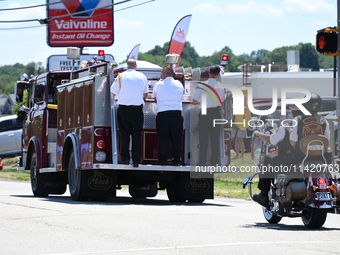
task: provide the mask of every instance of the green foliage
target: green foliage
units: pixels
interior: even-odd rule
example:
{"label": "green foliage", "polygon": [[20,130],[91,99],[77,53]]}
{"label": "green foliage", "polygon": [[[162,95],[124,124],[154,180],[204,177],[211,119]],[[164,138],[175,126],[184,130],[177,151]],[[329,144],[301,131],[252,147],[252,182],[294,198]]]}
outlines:
{"label": "green foliage", "polygon": [[26,89],[23,94],[23,101],[19,103],[18,103],[13,107],[12,112],[14,114],[18,114],[20,107],[23,106],[27,107],[28,105],[28,92]]}
{"label": "green foliage", "polygon": [[13,94],[14,92],[14,88],[15,82],[19,80],[21,75],[26,72],[29,75],[37,75],[46,72],[46,69],[43,67],[41,62],[31,62],[25,66],[25,65],[18,63],[17,63],[13,65],[5,65],[0,67],[0,94]]}
{"label": "green foliage", "polygon": [[298,47],[298,48],[300,52],[300,67],[303,68],[311,68],[314,70],[319,70],[320,68],[318,60],[318,56],[314,46],[313,45],[309,43],[305,44],[300,43]]}
{"label": "green foliage", "polygon": [[[332,58],[319,53],[318,53],[313,45],[309,43],[302,43],[292,46],[286,46],[274,49],[272,52],[264,49],[253,51],[249,54],[244,53],[238,56],[233,53],[231,49],[227,46],[220,50],[215,52],[210,56],[199,56],[194,47],[191,46],[190,42],[186,42],[180,59],[180,66],[186,67],[190,66],[194,68],[199,67],[205,67],[221,63],[219,62],[222,54],[229,54],[229,65],[225,67],[225,71],[230,72],[239,72],[240,70],[238,67],[244,63],[244,61],[254,61],[258,63],[264,63],[281,62],[287,65],[287,51],[292,50],[300,50],[300,68],[310,68],[317,72],[321,68],[332,68],[334,64]],[[165,65],[165,55],[167,54],[169,46],[169,42],[166,42],[162,47],[158,45],[153,49],[145,53],[139,53],[139,59],[151,62],[161,66]]]}
{"label": "green foliage", "polygon": [[[243,64],[246,61],[254,61],[258,63],[263,63],[282,62],[286,64],[286,55],[288,50],[300,50],[300,68],[310,68],[317,72],[320,68],[325,69],[334,67],[334,56],[328,56],[318,53],[315,48],[311,43],[299,43],[298,45],[290,46],[285,46],[269,51],[264,49],[260,49],[247,54],[235,55],[227,45],[219,51],[214,52],[211,56],[199,56],[194,47],[188,42],[186,42],[180,59],[180,66],[196,68],[199,67],[205,67],[217,64],[220,64],[220,59],[222,54],[229,54],[229,64],[225,68],[225,72],[240,72],[239,66]],[[29,75],[36,75],[46,72],[46,71],[41,62],[32,62],[26,65],[18,63],[12,66],[8,65],[2,66],[0,68],[0,93],[10,94],[14,93],[14,87],[15,81],[19,80],[21,74],[26,73]],[[165,66],[165,55],[167,54],[169,47],[169,42],[165,42],[163,46],[157,45],[152,49],[144,53],[140,52],[139,55],[139,60],[147,61],[161,66]]]}

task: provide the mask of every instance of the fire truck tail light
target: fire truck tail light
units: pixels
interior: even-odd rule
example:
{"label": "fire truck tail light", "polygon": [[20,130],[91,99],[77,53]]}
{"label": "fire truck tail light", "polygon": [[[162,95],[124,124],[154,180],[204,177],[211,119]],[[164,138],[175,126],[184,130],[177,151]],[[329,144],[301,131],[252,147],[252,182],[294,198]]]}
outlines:
{"label": "fire truck tail light", "polygon": [[105,146],[105,142],[103,140],[99,140],[97,143],[97,147],[100,149],[104,148]]}
{"label": "fire truck tail light", "polygon": [[97,162],[104,162],[106,159],[106,153],[103,151],[98,151],[96,154],[96,158]]}
{"label": "fire truck tail light", "polygon": [[94,132],[95,135],[98,136],[107,136],[108,134],[108,129],[102,128],[96,128]]}

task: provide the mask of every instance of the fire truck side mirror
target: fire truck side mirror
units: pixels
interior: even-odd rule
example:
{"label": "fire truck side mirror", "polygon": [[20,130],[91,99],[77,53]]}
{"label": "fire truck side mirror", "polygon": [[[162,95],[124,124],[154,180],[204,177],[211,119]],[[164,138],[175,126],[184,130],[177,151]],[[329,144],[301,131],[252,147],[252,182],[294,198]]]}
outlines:
{"label": "fire truck side mirror", "polygon": [[111,62],[108,66],[108,67],[111,73],[112,72],[113,74],[114,69],[119,65],[115,62]]}
{"label": "fire truck side mirror", "polygon": [[24,92],[28,87],[28,82],[17,82],[15,86],[16,88],[15,87],[16,95],[16,102],[20,103],[23,102],[23,96]]}

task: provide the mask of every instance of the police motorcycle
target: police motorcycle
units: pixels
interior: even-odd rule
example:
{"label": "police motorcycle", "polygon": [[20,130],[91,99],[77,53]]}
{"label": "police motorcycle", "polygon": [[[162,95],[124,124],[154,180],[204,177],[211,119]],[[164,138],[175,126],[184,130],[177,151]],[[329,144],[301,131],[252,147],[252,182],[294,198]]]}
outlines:
{"label": "police motorcycle", "polygon": [[[328,147],[328,139],[322,135],[310,135],[305,137],[301,140],[299,145],[304,155],[303,161],[288,172],[277,174],[271,184],[270,190],[268,194],[269,200],[269,207],[262,207],[264,216],[267,222],[274,224],[279,223],[283,217],[301,217],[304,225],[309,229],[318,229],[322,227],[326,220],[327,214],[333,208],[335,208],[336,204],[338,188],[337,179],[331,177],[330,171],[331,165],[328,165],[324,154]],[[243,188],[248,187],[249,196],[253,201],[252,186],[255,177],[262,173],[264,155],[260,156],[259,171],[248,177],[243,181]],[[265,151],[266,144],[263,143],[261,151]]]}

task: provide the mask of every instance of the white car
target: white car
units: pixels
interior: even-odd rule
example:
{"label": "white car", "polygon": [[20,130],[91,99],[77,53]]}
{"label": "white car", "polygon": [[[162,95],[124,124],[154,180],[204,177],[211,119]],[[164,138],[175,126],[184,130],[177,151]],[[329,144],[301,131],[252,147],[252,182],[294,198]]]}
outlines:
{"label": "white car", "polygon": [[23,125],[22,121],[17,119],[17,115],[10,115],[8,116],[0,117],[0,157],[4,158],[7,157],[12,157],[16,156],[21,155],[22,149],[21,143],[22,137],[22,125]]}

